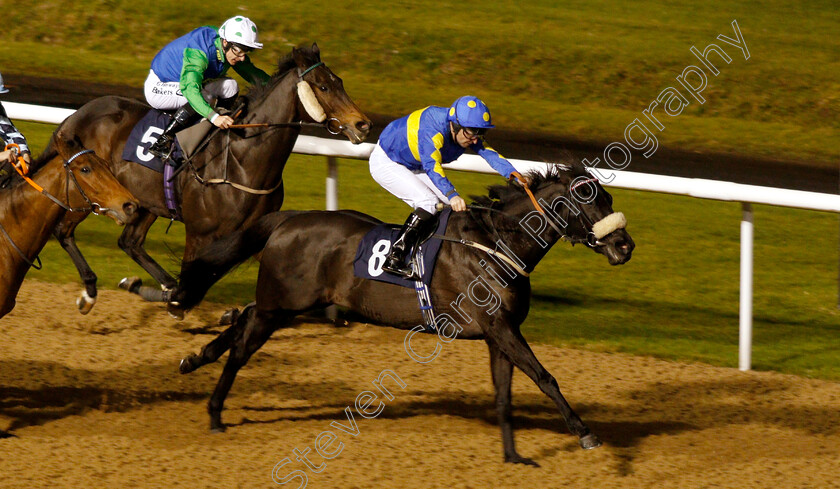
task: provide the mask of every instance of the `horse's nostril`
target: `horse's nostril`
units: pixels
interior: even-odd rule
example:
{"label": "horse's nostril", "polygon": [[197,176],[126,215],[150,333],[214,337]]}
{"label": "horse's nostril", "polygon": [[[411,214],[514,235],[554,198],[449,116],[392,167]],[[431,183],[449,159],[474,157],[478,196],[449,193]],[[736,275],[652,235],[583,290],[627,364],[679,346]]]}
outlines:
{"label": "horse's nostril", "polygon": [[128,202],[123,204],[123,208],[124,212],[128,215],[133,215],[136,211],[137,207],[136,203]]}
{"label": "horse's nostril", "polygon": [[370,129],[372,125],[369,121],[361,121],[356,123],[356,127],[359,131],[368,132]]}

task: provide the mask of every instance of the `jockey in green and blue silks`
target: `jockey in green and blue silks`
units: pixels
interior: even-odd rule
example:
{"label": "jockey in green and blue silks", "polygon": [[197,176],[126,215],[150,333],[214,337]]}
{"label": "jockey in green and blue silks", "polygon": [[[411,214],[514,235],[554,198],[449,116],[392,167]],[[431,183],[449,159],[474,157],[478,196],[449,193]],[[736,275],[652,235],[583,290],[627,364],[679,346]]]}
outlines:
{"label": "jockey in green and blue silks", "polygon": [[425,224],[434,222],[433,218],[438,202],[449,203],[454,211],[466,211],[466,204],[444,173],[442,165],[458,158],[469,148],[485,159],[496,171],[506,178],[516,177],[519,182],[524,184],[524,179],[507,160],[484,142],[484,134],[493,126],[489,110],[481,100],[472,96],[464,96],[456,100],[449,108],[433,106],[418,110],[389,124],[384,130],[370,157],[370,172],[375,181],[408,204],[414,209],[391,248],[382,270],[409,278],[414,278],[412,269],[405,261],[406,255],[410,257]]}
{"label": "jockey in green and blue silks", "polygon": [[150,151],[160,156],[171,143],[172,133],[185,126],[195,114],[205,118],[218,127],[226,128],[233,124],[233,119],[215,111],[209,102],[217,99],[217,107],[230,108],[239,91],[238,83],[234,79],[224,76],[231,67],[246,80],[253,84],[266,82],[271,78],[252,63],[247,53],[254,49],[261,49],[263,45],[257,41],[257,27],[249,18],[238,16],[229,19],[218,29],[208,26],[200,27],[169,43],[154,58],[144,88],[146,99],[152,107],[162,110],[182,109],[175,114],[173,121]]}

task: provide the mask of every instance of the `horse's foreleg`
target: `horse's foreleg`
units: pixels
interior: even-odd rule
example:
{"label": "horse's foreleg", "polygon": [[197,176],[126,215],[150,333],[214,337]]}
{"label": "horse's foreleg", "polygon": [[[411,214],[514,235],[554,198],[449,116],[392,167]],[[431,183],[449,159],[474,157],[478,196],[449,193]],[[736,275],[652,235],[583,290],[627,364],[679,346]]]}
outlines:
{"label": "horse's foreleg", "polygon": [[[269,338],[278,327],[290,321],[291,317],[279,318],[275,314],[262,312],[255,307],[250,307],[240,315],[236,325],[243,324],[245,328],[230,349],[230,353],[220,378],[208,404],[208,412],[210,416],[211,431],[216,432],[225,431],[225,426],[222,422],[221,415],[224,401],[228,394],[239,370],[246,364],[249,359]],[[278,324],[278,319],[283,321]]]}
{"label": "horse's foreleg", "polygon": [[[143,247],[146,236],[150,228],[157,218],[157,216],[144,209],[138,211],[138,217],[135,222],[126,225],[118,241],[119,247],[124,251],[159,283],[168,289],[172,289],[177,285],[177,281],[154,260],[148,254]],[[137,290],[131,290],[133,293]]]}
{"label": "horse's foreleg", "polygon": [[539,466],[532,460],[521,456],[516,452],[513,433],[512,420],[511,391],[513,364],[495,344],[488,342],[492,377],[496,393],[496,407],[500,426],[502,433],[503,449],[505,462],[525,464]]}
{"label": "horse's foreleg", "polygon": [[555,379],[540,363],[519,331],[513,329],[509,324],[497,322],[486,331],[487,335],[510,360],[518,368],[531,378],[540,389],[555,402],[565,420],[570,431],[580,438],[579,442],[582,448],[587,449],[595,448],[601,445],[600,441],[582,421],[563,396]]}
{"label": "horse's foreleg", "polygon": [[77,299],[76,304],[81,314],[87,314],[92,309],[96,302],[97,294],[97,276],[86,261],[75,241],[74,233],[76,228],[83,218],[76,220],[62,220],[54,229],[53,233],[59,243],[72,260],[85,286],[85,290]]}
{"label": "horse's foreleg", "polygon": [[248,313],[255,303],[251,303],[245,308],[244,312],[239,313],[237,309],[236,318],[229,327],[213,340],[202,348],[201,352],[197,355],[191,354],[183,358],[180,363],[179,369],[180,373],[185,374],[190,373],[207,364],[217,361],[225,352],[229,350],[234,343],[239,340],[247,322],[237,320]]}

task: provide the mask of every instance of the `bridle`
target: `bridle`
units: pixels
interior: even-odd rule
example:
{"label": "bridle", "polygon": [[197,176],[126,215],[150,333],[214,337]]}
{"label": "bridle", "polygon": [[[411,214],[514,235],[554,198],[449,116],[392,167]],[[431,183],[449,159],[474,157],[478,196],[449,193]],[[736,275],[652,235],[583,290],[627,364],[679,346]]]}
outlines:
{"label": "bridle", "polygon": [[[225,178],[205,180],[198,173],[198,169],[193,164],[193,157],[202,151],[220,130],[219,128],[214,128],[213,132],[194,150],[191,157],[186,159],[185,163],[175,170],[167,181],[172,182],[184,169],[190,168],[195,179],[201,184],[205,186],[209,184],[229,184],[235,188],[252,194],[263,195],[272,193],[283,184],[282,180],[272,189],[254,189],[227,180],[227,159],[230,152],[230,131],[226,132],[227,139],[225,143]],[[332,117],[320,122],[309,122],[297,121],[285,123],[253,123],[233,124],[227,129],[266,128],[293,127],[301,127],[308,126],[325,128],[331,135],[338,135],[346,128],[338,118]],[[326,66],[320,61],[303,70],[297,68],[299,82],[304,81],[303,77],[311,71],[320,66]],[[240,109],[232,112],[234,119],[240,115],[242,111],[240,104]],[[338,128],[334,131],[331,125],[333,121],[338,124]],[[243,138],[256,137],[257,133],[251,136],[245,136]]]}
{"label": "bridle", "polygon": [[[262,127],[263,128],[288,127],[303,127],[307,126],[314,127],[322,127],[328,131],[331,135],[339,135],[346,128],[338,118],[331,117],[321,122],[308,122],[298,121],[286,123],[265,123],[243,124],[236,124],[229,126],[229,129],[250,128]],[[297,67],[298,77],[298,81],[304,81],[304,76],[311,71],[320,66],[324,66],[324,62],[320,61],[303,70]],[[333,130],[331,122],[337,123],[337,129]]]}
{"label": "bridle", "polygon": [[[28,167],[23,164],[21,156],[19,158],[19,163],[14,165],[16,170],[23,180],[40,193],[47,197],[66,211],[71,212],[91,212],[97,215],[103,210],[107,211],[108,209],[93,201],[89,198],[78,181],[70,165],[75,159],[83,155],[88,154],[95,153],[95,151],[90,149],[85,149],[76,153],[68,159],[64,161],[63,166],[68,178],[65,179],[65,195],[68,203],[63,202],[48,192],[35,182],[28,175]],[[89,207],[78,208],[74,208],[69,205],[69,200],[70,182],[71,180],[78,191]],[[11,145],[7,145],[5,149],[9,149]]]}
{"label": "bridle", "polygon": [[[573,237],[562,230],[546,212],[539,203],[528,186],[522,186],[523,189],[528,196],[535,209],[544,216],[547,222],[558,234],[560,239],[573,244],[584,244],[593,249],[607,244],[598,239],[593,230],[595,223],[582,209],[575,216],[580,221],[583,228],[586,232],[586,237]],[[510,220],[518,220],[519,218],[506,213],[494,208],[472,204],[470,208],[490,211],[499,213]],[[580,186],[599,181],[595,178],[589,178],[585,180],[577,182],[567,187],[567,193],[571,194],[574,190]],[[567,223],[572,210],[567,208],[567,213],[563,221]],[[493,224],[491,219],[492,233],[494,236],[498,236],[498,232]]]}
{"label": "bridle", "polygon": [[[16,170],[23,180],[41,194],[47,197],[66,211],[71,212],[91,212],[97,215],[104,210],[108,210],[90,199],[84,191],[76,178],[70,165],[76,158],[85,154],[95,153],[94,150],[86,149],[78,152],[65,161],[64,160],[63,166],[67,175],[65,182],[65,192],[67,203],[63,202],[48,192],[35,182],[28,175],[29,168],[23,160],[21,156],[18,156],[18,163],[14,165]],[[24,253],[14,242],[9,234],[4,227],[0,223],[0,231],[13,248],[29,266],[39,270],[41,269],[41,263],[40,258],[36,256],[35,261],[37,265],[27,257]],[[70,180],[72,180],[74,185],[80,194],[90,207],[88,208],[74,208],[69,205]],[[19,147],[13,143],[6,146],[6,149],[16,150],[19,155]]]}
{"label": "bridle", "polygon": [[[582,209],[576,216],[580,221],[587,233],[585,237],[572,237],[565,233],[554,223],[552,218],[545,211],[536,199],[528,186],[522,186],[537,211],[544,216],[549,225],[559,234],[560,238],[573,244],[582,243],[593,249],[607,244],[598,239],[593,230],[596,224]],[[498,213],[508,220],[519,223],[520,217],[512,215],[492,207],[470,204],[468,208],[472,219],[488,234],[493,237],[494,243],[504,243],[493,219],[489,219],[489,227],[483,219],[478,217],[471,211],[479,210]],[[432,237],[461,244],[479,249],[497,257],[506,262],[520,274],[527,277],[530,273],[520,266],[511,258],[497,250],[467,239],[452,238],[434,233]],[[567,193],[571,194],[578,186],[598,181],[594,177],[567,186]],[[567,209],[565,222],[567,222],[571,210]]]}

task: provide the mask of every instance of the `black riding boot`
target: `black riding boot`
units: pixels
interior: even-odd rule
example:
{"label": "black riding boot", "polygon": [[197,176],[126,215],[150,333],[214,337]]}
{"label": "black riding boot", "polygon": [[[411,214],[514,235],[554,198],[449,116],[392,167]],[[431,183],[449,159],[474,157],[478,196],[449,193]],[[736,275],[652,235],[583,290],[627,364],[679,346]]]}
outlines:
{"label": "black riding boot", "polygon": [[435,216],[422,209],[417,208],[409,216],[402,228],[399,236],[393,243],[382,268],[384,271],[401,276],[408,279],[419,279],[414,273],[410,263],[404,264],[406,256],[411,256],[419,241],[424,224],[430,221]]}
{"label": "black riding boot", "polygon": [[186,104],[177,110],[173,116],[172,120],[157,140],[149,149],[150,153],[162,159],[166,159],[170,154],[172,149],[172,145],[176,133],[187,126],[189,123],[197,114],[190,104]]}

